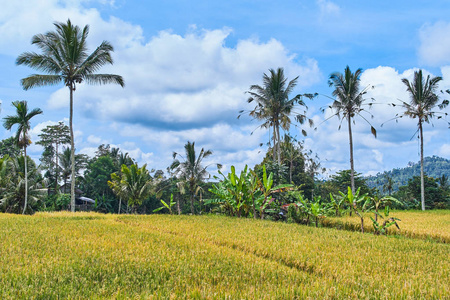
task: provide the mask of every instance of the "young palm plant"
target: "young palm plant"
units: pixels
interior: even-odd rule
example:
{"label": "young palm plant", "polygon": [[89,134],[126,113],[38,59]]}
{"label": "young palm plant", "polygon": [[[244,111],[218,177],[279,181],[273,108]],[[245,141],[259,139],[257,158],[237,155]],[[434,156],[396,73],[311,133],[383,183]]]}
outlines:
{"label": "young palm plant", "polygon": [[[406,85],[408,93],[410,94],[410,103],[401,101],[405,110],[403,115],[418,120],[417,124],[420,142],[421,179],[421,202],[422,210],[425,210],[425,199],[424,176],[423,144],[423,124],[431,122],[432,118],[436,116],[439,113],[433,110],[438,106],[441,109],[445,108],[449,102],[448,100],[444,100],[438,105],[439,99],[437,94],[438,84],[442,79],[442,77],[435,77],[431,78],[429,74],[426,78],[423,77],[422,70],[414,71],[414,77],[412,82],[405,78],[401,81]],[[442,116],[438,116],[439,119]]]}
{"label": "young palm plant", "polygon": [[26,152],[27,147],[31,142],[28,135],[28,131],[31,129],[30,122],[31,118],[35,116],[43,113],[40,108],[36,108],[29,112],[28,111],[27,101],[16,101],[11,104],[16,108],[16,115],[12,116],[8,116],[4,118],[4,126],[7,130],[11,130],[12,126],[18,125],[15,139],[17,143],[20,147],[24,149],[24,157],[25,161],[24,166],[24,177],[25,187],[24,206],[22,214],[26,214],[25,213],[27,207],[28,195],[28,189],[27,150]]}
{"label": "young palm plant", "polygon": [[[261,120],[264,122],[258,127],[265,128],[272,128],[273,136],[273,160],[281,164],[281,142],[280,127],[288,132],[292,123],[291,116],[294,116],[295,120],[302,124],[307,120],[312,127],[313,123],[312,119],[307,118],[305,114],[307,107],[302,99],[305,97],[312,99],[317,94],[299,94],[290,99],[289,96],[297,84],[298,77],[288,82],[284,74],[283,67],[276,70],[270,68],[269,75],[263,74],[263,85],[251,85],[248,92],[250,95],[248,102],[256,102],[255,108],[248,113],[254,119]],[[305,111],[298,111],[298,107],[303,107]],[[306,136],[306,131],[302,129],[302,133]],[[240,111],[239,118],[244,111]]]}
{"label": "young palm plant", "polygon": [[[351,190],[355,194],[354,169],[353,145],[352,126],[352,120],[354,124],[354,117],[359,116],[370,125],[372,134],[376,137],[376,130],[361,113],[366,111],[363,106],[367,100],[364,97],[370,87],[370,85],[363,89],[360,88],[360,77],[362,73],[362,69],[357,69],[355,73],[352,73],[348,65],[345,69],[344,74],[338,72],[330,74],[329,81],[329,86],[334,86],[334,90],[332,94],[335,98],[333,104],[329,107],[336,112],[329,118],[336,116],[342,121],[346,118],[348,125],[350,152],[351,180]],[[369,107],[373,104],[372,103],[368,103]],[[339,124],[339,129],[342,127]]]}
{"label": "young palm plant", "polygon": [[76,89],[76,85],[85,82],[89,84],[99,85],[111,83],[117,84],[123,87],[125,82],[121,76],[112,74],[95,74],[101,67],[107,64],[114,64],[110,53],[114,50],[110,42],[104,41],[89,55],[86,44],[86,40],[89,32],[89,27],[87,24],[83,29],[73,25],[69,19],[66,23],[54,23],[57,31],[51,31],[44,34],[38,34],[32,37],[32,44],[36,45],[43,53],[39,54],[32,52],[26,52],[20,55],[16,61],[16,65],[25,65],[42,72],[46,75],[34,74],[21,80],[22,87],[26,90],[36,87],[58,84],[62,82],[69,88],[70,100],[70,113],[69,122],[71,142],[71,164],[72,168],[71,195],[71,210],[75,212],[75,150],[73,128],[73,93]]}

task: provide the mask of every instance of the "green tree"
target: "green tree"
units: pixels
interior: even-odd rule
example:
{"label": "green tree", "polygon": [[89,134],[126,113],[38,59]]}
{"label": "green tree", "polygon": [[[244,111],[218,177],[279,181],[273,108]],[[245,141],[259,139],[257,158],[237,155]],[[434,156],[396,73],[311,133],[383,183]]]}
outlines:
{"label": "green tree", "polygon": [[[278,68],[277,70],[269,69],[269,75],[263,74],[263,85],[251,85],[248,92],[250,95],[248,102],[256,102],[255,108],[249,112],[249,115],[255,119],[264,121],[260,128],[272,128],[273,138],[273,160],[281,164],[281,142],[280,127],[288,132],[292,123],[291,116],[302,125],[307,119],[312,126],[312,120],[307,118],[305,114],[307,108],[303,100],[303,97],[313,98],[316,95],[308,94],[299,94],[289,100],[289,96],[297,84],[298,77],[288,82],[284,74],[283,68]],[[298,111],[299,107],[304,107],[304,111]],[[302,130],[302,134],[306,135],[306,131]]]}
{"label": "green tree", "polygon": [[[330,181],[332,185],[334,190],[333,192],[339,191],[343,193],[348,193],[348,188],[351,184],[351,170],[342,170],[333,175],[332,175]],[[365,180],[360,173],[354,173],[354,177],[355,187],[360,189],[362,194],[373,194],[373,192],[368,186]]]}
{"label": "green tree", "polygon": [[92,159],[88,164],[84,173],[84,190],[88,196],[97,199],[102,199],[103,197],[110,198],[115,197],[108,185],[108,181],[111,177],[112,173],[116,172],[116,168],[114,164],[113,159],[109,156],[102,156],[97,158]]}
{"label": "green tree", "polygon": [[438,84],[442,79],[442,77],[435,77],[431,78],[429,74],[425,80],[421,70],[414,72],[414,77],[412,82],[405,78],[401,81],[406,85],[408,93],[410,94],[410,103],[403,102],[403,106],[405,110],[404,115],[418,120],[417,124],[420,141],[421,183],[421,202],[422,210],[425,210],[425,193],[424,170],[423,147],[423,123],[430,123],[431,119],[437,114],[434,110],[437,105],[441,109],[448,105],[448,100],[444,100],[441,104],[438,104],[439,99],[436,93],[438,88]]}
{"label": "green tree", "polygon": [[[432,209],[435,208],[447,208],[450,204],[449,198],[446,198],[446,192],[440,188],[438,184],[438,180],[431,177],[425,175],[424,178],[425,204],[426,208]],[[398,199],[406,203],[407,207],[415,207],[415,203],[419,204],[420,202],[422,190],[422,181],[420,176],[415,176],[408,180],[408,184],[405,186],[401,186],[395,196]]]}
{"label": "green tree", "polygon": [[0,141],[0,157],[3,157],[7,155],[10,157],[16,157],[20,156],[20,150],[14,137],[11,137]]}
{"label": "green tree", "polygon": [[18,125],[17,129],[15,139],[19,147],[24,148],[24,157],[25,161],[24,165],[25,167],[24,172],[25,190],[24,201],[25,201],[23,213],[24,215],[27,207],[28,193],[27,151],[26,152],[27,147],[31,142],[28,135],[28,131],[31,129],[30,122],[31,118],[35,116],[43,113],[40,108],[36,108],[28,112],[28,107],[26,101],[15,101],[11,104],[16,108],[16,115],[12,116],[8,116],[4,118],[4,126],[7,130],[11,130],[13,126]]}
{"label": "green tree", "polygon": [[[352,73],[348,65],[345,69],[344,74],[337,72],[331,74],[329,78],[329,86],[334,86],[334,90],[332,93],[335,99],[331,107],[335,112],[333,116],[337,116],[342,121],[346,118],[348,125],[350,152],[351,184],[352,193],[355,193],[355,186],[354,175],[355,171],[354,166],[353,150],[352,121],[354,117],[359,116],[368,122],[366,118],[361,113],[366,111],[363,107],[364,103],[366,100],[364,97],[369,87],[360,90],[360,77],[362,73],[362,69],[357,69],[355,73]],[[369,122],[372,134],[376,137],[376,130]],[[339,127],[340,130],[341,125]]]}
{"label": "green tree", "polygon": [[86,40],[89,32],[89,26],[87,25],[82,29],[73,25],[69,19],[66,23],[54,23],[57,31],[51,31],[44,34],[38,34],[32,37],[32,44],[36,45],[42,51],[42,55],[32,52],[26,52],[20,55],[15,62],[19,65],[25,65],[42,72],[46,73],[45,75],[37,74],[32,75],[21,80],[21,84],[25,90],[36,87],[58,84],[62,82],[69,88],[70,98],[70,112],[69,121],[71,144],[72,177],[71,188],[71,209],[75,212],[75,150],[73,128],[73,93],[76,89],[76,85],[85,82],[89,84],[106,84],[113,83],[124,87],[124,81],[121,76],[112,74],[95,74],[101,67],[107,64],[114,64],[110,53],[114,50],[110,42],[104,41],[89,55],[86,44]]}
{"label": "green tree", "polygon": [[[170,168],[174,173],[187,187],[189,192],[191,213],[195,215],[194,206],[194,199],[195,195],[199,192],[200,187],[200,183],[204,181],[209,175],[206,169],[210,165],[206,166],[202,165],[203,160],[213,154],[211,150],[207,150],[205,151],[203,147],[197,157],[195,147],[195,142],[188,142],[184,145],[185,151],[185,157],[175,152],[173,154],[173,158],[174,160],[170,167]],[[180,161],[177,157],[184,159],[184,161]]]}
{"label": "green tree", "polygon": [[[46,162],[47,160],[47,167],[54,175],[55,184],[54,188],[56,192],[58,190],[59,172],[60,167],[58,162],[59,156],[59,146],[71,143],[70,142],[70,134],[69,127],[62,122],[60,122],[56,125],[50,125],[43,129],[42,128],[42,133],[38,135],[40,139],[36,144],[43,146],[44,150],[41,161]],[[49,162],[53,162],[54,161],[50,166]]]}
{"label": "green tree", "polygon": [[[66,193],[66,189],[67,181],[70,178],[73,182],[72,175],[72,166],[71,153],[71,149],[67,147],[63,147],[62,153],[59,154],[59,164],[61,168],[61,173],[64,183],[64,193]],[[83,154],[75,154],[75,178],[79,178],[81,170],[86,168],[88,163],[88,159],[87,155]]]}

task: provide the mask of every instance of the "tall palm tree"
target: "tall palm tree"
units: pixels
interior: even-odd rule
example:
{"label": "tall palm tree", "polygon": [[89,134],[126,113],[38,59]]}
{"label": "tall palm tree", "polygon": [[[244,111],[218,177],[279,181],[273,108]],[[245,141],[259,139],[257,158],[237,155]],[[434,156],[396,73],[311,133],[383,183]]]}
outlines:
{"label": "tall palm tree", "polygon": [[[307,119],[312,127],[312,120],[307,118],[305,114],[307,108],[303,100],[303,97],[313,98],[315,95],[309,94],[297,95],[289,100],[289,96],[297,84],[298,77],[288,82],[284,74],[283,68],[278,68],[277,70],[269,69],[269,75],[264,73],[263,78],[263,85],[251,85],[248,92],[250,95],[248,102],[256,101],[256,107],[248,113],[255,119],[264,121],[260,128],[272,128],[273,138],[273,149],[277,150],[273,152],[273,161],[277,161],[281,165],[281,142],[280,127],[288,132],[292,123],[291,116],[294,115],[295,120],[303,124]],[[299,107],[304,107],[305,111],[300,112],[295,109]],[[306,135],[306,131],[302,130],[302,134]]]}
{"label": "tall palm tree", "polygon": [[[200,153],[196,156],[195,146],[195,142],[188,142],[184,145],[185,151],[185,157],[184,157],[174,151],[173,156],[174,160],[170,167],[171,170],[174,170],[174,174],[186,184],[188,188],[190,196],[190,203],[191,213],[195,215],[194,204],[194,197],[200,190],[199,184],[205,180],[209,175],[206,169],[210,165],[206,166],[202,166],[203,159],[204,159],[212,155],[212,150],[207,150],[201,149]],[[182,163],[176,158],[179,157],[185,159]]]}
{"label": "tall palm tree", "polygon": [[27,152],[27,147],[31,142],[28,135],[28,131],[31,129],[30,122],[31,118],[35,116],[43,113],[40,108],[36,108],[29,112],[28,111],[27,101],[15,101],[11,104],[16,108],[16,115],[12,116],[8,116],[4,118],[4,126],[7,130],[11,130],[14,125],[18,125],[15,139],[17,143],[20,147],[24,149],[25,168],[24,171],[25,191],[24,204],[24,208],[22,214],[26,214],[25,213],[27,207],[28,195]]}
{"label": "tall palm tree", "polygon": [[441,104],[438,104],[439,98],[436,93],[438,88],[438,84],[442,79],[442,77],[435,77],[431,78],[429,74],[424,80],[422,70],[414,71],[414,77],[412,82],[405,78],[401,80],[405,84],[410,95],[410,103],[403,102],[403,106],[405,109],[404,115],[414,119],[419,119],[417,124],[420,141],[421,180],[421,198],[422,210],[425,210],[425,200],[424,177],[423,145],[423,123],[430,123],[432,118],[438,113],[432,110],[437,106],[441,109],[448,105],[448,100],[444,100]]}
{"label": "tall palm tree", "polygon": [[71,210],[75,212],[75,152],[73,128],[73,93],[76,89],[76,85],[85,82],[89,84],[97,84],[99,85],[111,83],[117,84],[123,87],[125,82],[121,76],[112,74],[95,74],[104,65],[113,63],[111,55],[113,48],[109,42],[104,41],[89,55],[86,44],[86,40],[89,32],[89,26],[87,25],[81,30],[78,26],[74,26],[69,19],[66,23],[54,23],[57,31],[51,31],[44,34],[38,34],[32,37],[32,44],[36,45],[42,51],[42,55],[32,52],[26,52],[20,55],[16,61],[16,65],[25,65],[42,72],[46,73],[46,75],[34,74],[21,80],[21,84],[25,90],[36,87],[58,84],[62,82],[69,88],[70,98],[70,114],[69,121],[71,144],[72,177],[71,188]]}
{"label": "tall palm tree", "polygon": [[[361,113],[366,111],[363,106],[366,100],[364,96],[367,92],[370,86],[363,89],[360,88],[360,77],[362,73],[362,69],[357,69],[355,73],[352,73],[348,65],[345,69],[344,74],[337,72],[331,74],[329,78],[329,87],[334,86],[334,90],[331,94],[335,97],[333,103],[330,107],[336,112],[330,117],[337,116],[342,121],[346,118],[348,125],[350,152],[351,178],[351,189],[354,194],[355,193],[354,168],[353,147],[352,126],[352,119],[357,115],[363,118],[371,127],[372,134],[376,137],[376,130]],[[367,105],[371,106],[372,102]],[[339,124],[339,129],[342,127]]]}

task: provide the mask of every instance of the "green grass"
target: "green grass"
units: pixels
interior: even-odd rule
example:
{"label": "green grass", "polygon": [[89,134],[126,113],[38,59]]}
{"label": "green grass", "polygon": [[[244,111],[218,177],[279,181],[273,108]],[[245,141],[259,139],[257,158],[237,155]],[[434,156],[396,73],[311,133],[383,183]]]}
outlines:
{"label": "green grass", "polygon": [[450,255],[450,245],[417,239],[403,239],[324,228],[317,228],[258,220],[230,218],[219,216],[180,216],[158,215],[143,216],[123,215],[103,215],[91,213],[40,213],[33,216],[0,215],[0,298],[46,299],[63,298],[221,299],[305,299],[366,298],[370,299],[415,298],[446,298],[450,293],[450,269],[448,263]]}

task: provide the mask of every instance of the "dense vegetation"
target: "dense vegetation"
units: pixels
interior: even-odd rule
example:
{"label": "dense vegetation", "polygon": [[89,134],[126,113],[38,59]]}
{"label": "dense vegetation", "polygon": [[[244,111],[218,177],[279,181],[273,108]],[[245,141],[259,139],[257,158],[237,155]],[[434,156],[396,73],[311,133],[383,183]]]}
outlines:
{"label": "dense vegetation", "polygon": [[[420,176],[420,163],[409,162],[407,166],[403,168],[396,168],[392,170],[377,174],[373,176],[368,176],[364,178],[367,184],[371,188],[375,188],[380,191],[383,191],[383,185],[385,185],[387,178],[391,178],[392,182],[392,191],[398,191],[399,187],[407,184],[409,179],[413,178],[415,176]],[[441,157],[435,156],[430,157],[424,157],[424,171],[427,176],[434,178],[441,178],[444,174],[446,177],[450,177],[450,160]]]}

